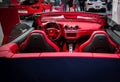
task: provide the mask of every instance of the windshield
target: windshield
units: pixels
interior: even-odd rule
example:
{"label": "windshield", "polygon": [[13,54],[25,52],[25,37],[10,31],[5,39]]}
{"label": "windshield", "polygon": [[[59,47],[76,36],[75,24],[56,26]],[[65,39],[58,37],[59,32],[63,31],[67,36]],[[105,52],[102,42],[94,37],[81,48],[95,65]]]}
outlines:
{"label": "windshield", "polygon": [[[85,22],[86,21],[86,22],[95,22],[98,23],[98,20],[99,20],[99,15],[96,14],[87,13],[86,14],[81,12],[81,13],[74,13],[74,12],[71,12],[71,13],[62,13],[62,12],[61,13],[52,13],[52,12],[48,14],[45,14],[44,13],[41,15],[41,22],[49,22],[49,21],[52,21],[52,22],[62,22],[63,21],[63,22],[69,22],[69,21],[72,21],[72,22],[82,21]],[[74,14],[73,13],[74,13]]]}
{"label": "windshield", "polygon": [[67,21],[66,22],[72,19],[72,21],[76,21],[74,20],[78,21],[82,20],[83,21],[94,21],[95,23],[95,18],[86,17],[78,16],[77,17],[73,19],[74,18],[67,18],[66,16],[62,15],[58,16],[51,16],[53,17],[49,16],[46,16],[42,18],[42,22],[47,21],[52,21],[50,20],[55,21],[65,21],[63,22]]}

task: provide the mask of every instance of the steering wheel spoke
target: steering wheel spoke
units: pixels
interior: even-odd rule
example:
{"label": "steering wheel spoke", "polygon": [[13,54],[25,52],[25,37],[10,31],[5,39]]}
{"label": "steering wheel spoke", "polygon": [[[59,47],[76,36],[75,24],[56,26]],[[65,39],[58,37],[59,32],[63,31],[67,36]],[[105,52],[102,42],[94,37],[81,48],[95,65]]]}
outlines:
{"label": "steering wheel spoke", "polygon": [[58,34],[61,30],[56,29],[56,31]]}

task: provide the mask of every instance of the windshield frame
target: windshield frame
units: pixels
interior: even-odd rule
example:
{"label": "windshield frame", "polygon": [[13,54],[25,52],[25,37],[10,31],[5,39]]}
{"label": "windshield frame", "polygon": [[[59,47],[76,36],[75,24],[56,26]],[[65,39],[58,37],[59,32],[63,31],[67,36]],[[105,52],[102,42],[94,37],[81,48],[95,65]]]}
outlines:
{"label": "windshield frame", "polygon": [[70,13],[66,12],[51,12],[47,13],[42,13],[40,14],[40,18],[41,22],[45,22],[54,21],[54,22],[58,21],[62,21],[66,22],[70,21],[75,22],[73,21],[77,22],[76,21],[80,22],[84,21],[82,22],[87,22],[100,23],[101,19],[101,17],[97,14],[82,12],[68,12]]}

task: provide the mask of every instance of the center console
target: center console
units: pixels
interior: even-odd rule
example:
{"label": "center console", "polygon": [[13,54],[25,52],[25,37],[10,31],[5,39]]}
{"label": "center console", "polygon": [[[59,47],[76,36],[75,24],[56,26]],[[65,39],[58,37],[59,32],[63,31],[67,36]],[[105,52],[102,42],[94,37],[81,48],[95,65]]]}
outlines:
{"label": "center console", "polygon": [[79,26],[75,25],[77,26],[69,26],[65,25],[64,28],[64,37],[67,39],[77,39],[78,32],[79,28]]}

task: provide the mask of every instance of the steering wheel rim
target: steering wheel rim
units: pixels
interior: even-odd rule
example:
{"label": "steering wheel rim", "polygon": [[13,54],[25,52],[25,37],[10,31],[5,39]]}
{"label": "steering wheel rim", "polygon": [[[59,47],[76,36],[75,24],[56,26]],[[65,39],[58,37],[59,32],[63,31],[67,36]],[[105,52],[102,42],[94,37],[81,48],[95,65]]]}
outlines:
{"label": "steering wheel rim", "polygon": [[[51,37],[54,41],[55,40],[59,39],[61,34],[62,34],[62,31],[60,27],[57,23],[52,23],[54,22],[50,23],[47,23],[45,27],[44,28],[45,33],[46,33],[51,40]],[[48,25],[49,27],[47,27]],[[52,26],[50,26],[50,25],[51,25]]]}

